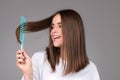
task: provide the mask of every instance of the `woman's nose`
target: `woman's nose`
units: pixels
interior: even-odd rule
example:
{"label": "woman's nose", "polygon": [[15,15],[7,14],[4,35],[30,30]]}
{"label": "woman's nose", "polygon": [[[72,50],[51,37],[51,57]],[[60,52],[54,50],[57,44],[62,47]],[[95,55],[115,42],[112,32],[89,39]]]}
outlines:
{"label": "woman's nose", "polygon": [[51,31],[52,33],[56,33],[57,32],[57,28],[54,27]]}

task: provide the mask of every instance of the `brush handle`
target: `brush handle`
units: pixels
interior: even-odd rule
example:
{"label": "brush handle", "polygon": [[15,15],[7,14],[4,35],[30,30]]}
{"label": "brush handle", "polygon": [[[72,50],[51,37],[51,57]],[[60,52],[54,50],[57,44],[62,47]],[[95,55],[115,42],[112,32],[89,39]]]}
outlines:
{"label": "brush handle", "polygon": [[23,50],[23,45],[21,43],[20,46],[21,50]]}

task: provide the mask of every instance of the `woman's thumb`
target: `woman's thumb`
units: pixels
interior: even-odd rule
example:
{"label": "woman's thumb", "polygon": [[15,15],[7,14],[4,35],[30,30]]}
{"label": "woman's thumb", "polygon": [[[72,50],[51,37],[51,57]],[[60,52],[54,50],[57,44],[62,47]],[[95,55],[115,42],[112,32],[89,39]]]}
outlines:
{"label": "woman's thumb", "polygon": [[23,56],[28,59],[29,58],[30,58],[24,49],[23,49],[22,53],[23,51]]}

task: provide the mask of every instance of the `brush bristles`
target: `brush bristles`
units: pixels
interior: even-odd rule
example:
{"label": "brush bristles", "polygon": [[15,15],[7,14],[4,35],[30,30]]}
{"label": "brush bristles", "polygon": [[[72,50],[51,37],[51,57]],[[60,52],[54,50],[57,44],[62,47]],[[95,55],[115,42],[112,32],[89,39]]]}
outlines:
{"label": "brush bristles", "polygon": [[22,16],[21,15],[21,19],[20,28],[20,39],[21,45],[21,49],[23,49],[24,45],[24,31],[25,25],[24,25],[26,21],[26,19]]}

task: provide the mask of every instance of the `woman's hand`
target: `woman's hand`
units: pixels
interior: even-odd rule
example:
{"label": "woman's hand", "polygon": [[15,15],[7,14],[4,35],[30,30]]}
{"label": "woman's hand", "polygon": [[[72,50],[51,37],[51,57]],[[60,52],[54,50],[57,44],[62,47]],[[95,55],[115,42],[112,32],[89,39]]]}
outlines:
{"label": "woman's hand", "polygon": [[[19,50],[16,52],[16,56],[17,62],[16,64],[21,71],[23,72],[24,78],[27,78],[25,80],[32,80],[33,76],[32,63],[31,59],[27,54],[25,51],[26,50]],[[28,79],[28,78],[29,78],[30,79]]]}

